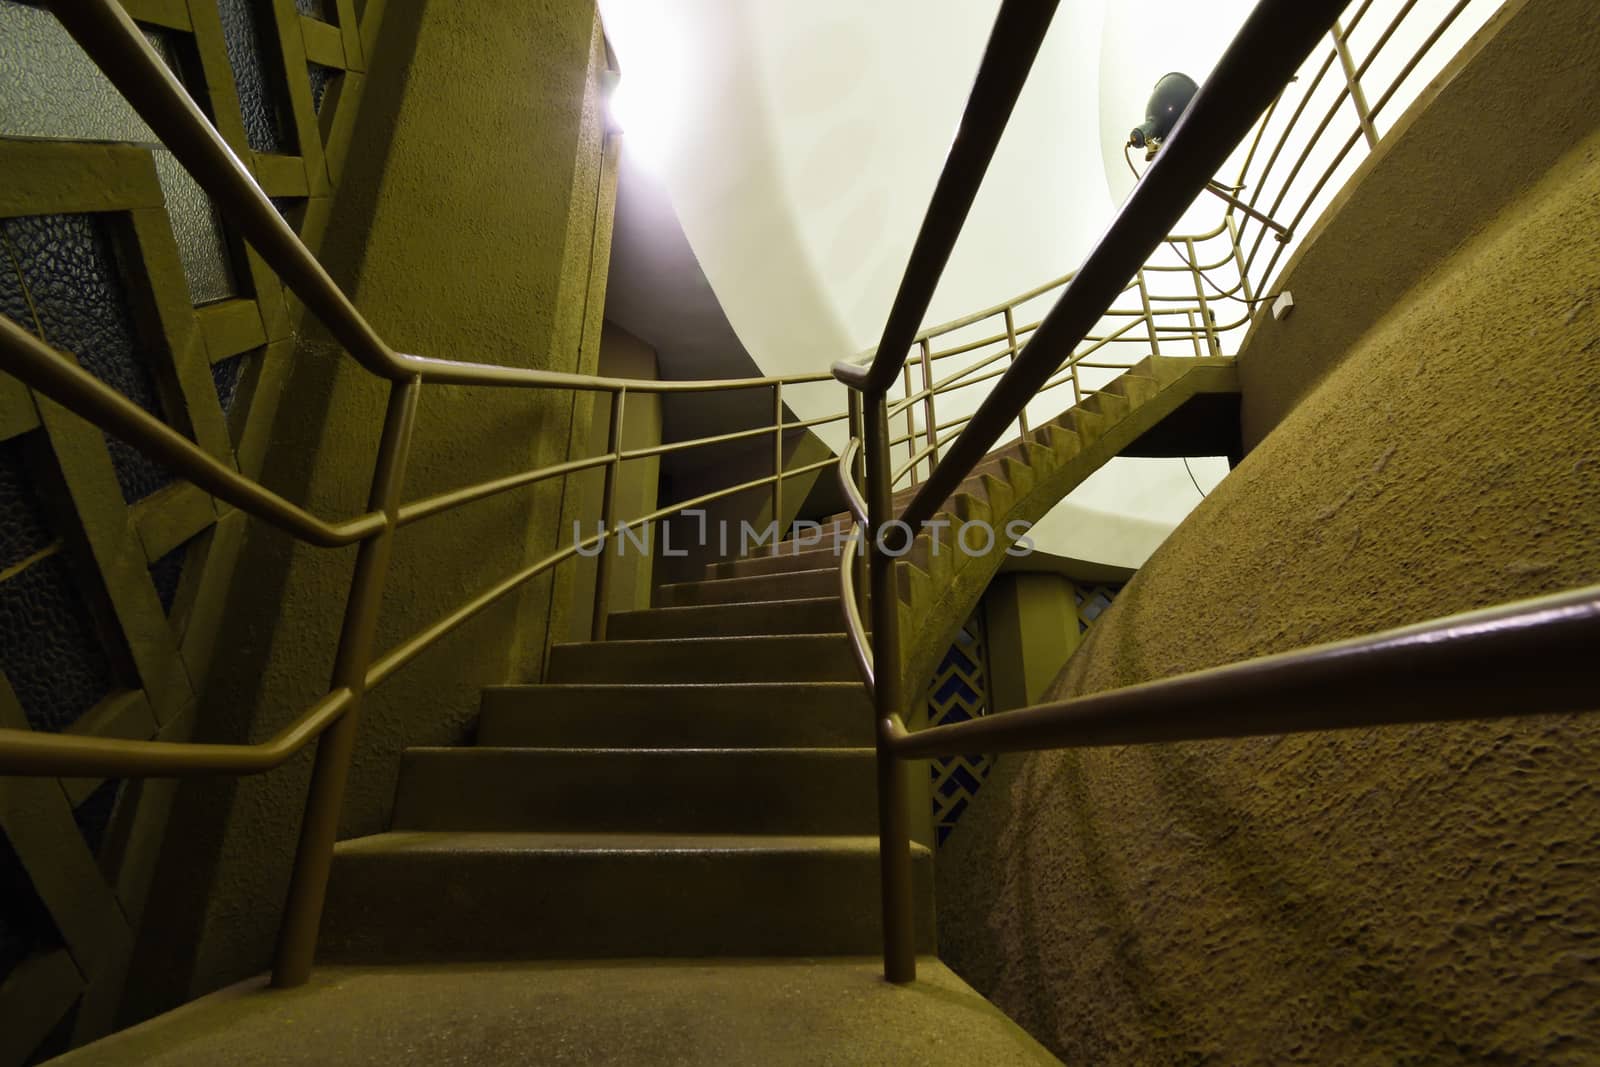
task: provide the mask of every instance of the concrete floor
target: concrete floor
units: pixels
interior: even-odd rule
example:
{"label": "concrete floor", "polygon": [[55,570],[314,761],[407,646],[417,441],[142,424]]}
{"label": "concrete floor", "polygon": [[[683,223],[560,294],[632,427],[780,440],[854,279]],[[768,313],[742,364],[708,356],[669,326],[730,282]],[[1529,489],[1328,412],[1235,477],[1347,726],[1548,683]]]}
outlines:
{"label": "concrete floor", "polygon": [[287,992],[266,990],[261,979],[240,984],[53,1061],[67,1067],[101,1064],[193,1065],[460,1064],[758,1064],[1052,1064],[1056,1059],[935,959],[921,960],[918,982],[901,988],[884,983],[877,959],[654,961],[320,968],[311,985]]}

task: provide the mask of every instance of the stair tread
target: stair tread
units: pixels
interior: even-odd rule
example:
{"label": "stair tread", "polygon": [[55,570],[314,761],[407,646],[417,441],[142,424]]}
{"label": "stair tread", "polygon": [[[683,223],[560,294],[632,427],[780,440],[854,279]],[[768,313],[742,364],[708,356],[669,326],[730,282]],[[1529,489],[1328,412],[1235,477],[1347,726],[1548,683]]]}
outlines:
{"label": "stair tread", "polygon": [[[667,613],[715,613],[740,605],[718,604],[698,604],[694,605],[672,605],[612,613],[609,617],[613,620],[628,616],[659,615]],[[837,594],[811,597],[796,597],[755,602],[764,607],[811,606],[829,603],[837,604],[841,599]],[[682,583],[667,583],[673,585],[690,585],[705,581],[722,581],[730,579],[704,579]],[[768,575],[751,576],[746,575],[738,578],[757,577],[772,577]]]}
{"label": "stair tread", "polygon": [[868,746],[847,747],[799,746],[729,747],[725,746],[670,747],[581,746],[413,746],[406,749],[407,754],[449,755],[464,758],[473,758],[510,753],[569,757],[579,755],[615,757],[650,757],[723,755],[742,757],[777,756],[829,758],[858,758],[875,754],[875,749]]}
{"label": "stair tread", "polygon": [[[788,577],[807,576],[828,573],[837,573],[838,566],[779,572],[775,574],[745,575],[715,578],[704,578],[683,582],[665,583],[658,588],[670,589],[738,582],[760,583]],[[822,598],[802,598],[806,599],[824,599]]]}
{"label": "stair tread", "polygon": [[613,689],[626,691],[665,690],[693,691],[738,689],[758,692],[784,689],[807,688],[842,691],[859,689],[863,683],[855,681],[816,680],[795,681],[685,682],[552,682],[497,685],[484,687],[484,691],[513,692],[554,689],[561,690],[582,690]]}
{"label": "stair tread", "polygon": [[[836,854],[878,854],[879,842],[877,835],[813,835],[732,833],[475,831],[389,831],[339,842],[335,851],[348,855],[383,853],[429,854],[450,853],[501,854],[522,852],[549,855],[697,853],[738,853],[795,854],[821,852]],[[912,849],[914,856],[932,855],[927,847],[913,842]]]}

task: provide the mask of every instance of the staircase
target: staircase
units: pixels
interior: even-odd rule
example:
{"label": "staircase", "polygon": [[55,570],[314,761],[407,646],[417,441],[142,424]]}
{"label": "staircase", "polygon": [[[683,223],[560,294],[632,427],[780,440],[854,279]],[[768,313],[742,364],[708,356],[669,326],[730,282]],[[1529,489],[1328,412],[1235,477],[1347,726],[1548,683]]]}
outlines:
{"label": "staircase", "polygon": [[[555,958],[872,955],[880,946],[872,715],[842,631],[834,559],[796,553],[792,543],[779,555],[710,566],[704,580],[661,587],[658,608],[611,616],[606,642],[559,645],[552,650],[546,684],[489,689],[475,747],[411,749],[404,755],[391,832],[339,844],[324,923],[323,958],[346,962]],[[934,951],[931,855],[918,849],[919,948]]]}
{"label": "staircase", "polygon": [[[880,949],[872,713],[843,631],[832,536],[823,544],[787,541],[765,555],[709,565],[703,579],[659,588],[656,608],[611,616],[607,641],[559,645],[552,650],[545,683],[486,690],[476,746],[411,749],[404,754],[391,831],[338,845],[323,926],[322,959],[348,963],[645,957],[868,955]],[[1234,395],[1231,360],[1153,359],[1142,362],[1086,401],[989,457],[946,505],[944,517],[958,522],[1035,520],[1112,456],[1155,440],[1199,400]],[[986,557],[951,552],[935,553],[925,535],[901,567],[901,604],[913,682],[925,676],[1004,558],[1004,540]],[[934,951],[931,854],[915,847],[919,952]]]}
{"label": "staircase", "polygon": [[[1238,378],[1232,357],[1177,357],[1149,356],[1079,404],[991,453],[941,506],[934,519],[945,522],[936,552],[933,533],[923,533],[899,565],[900,626],[906,690],[915,693],[929,677],[1006,558],[1005,549],[1015,542],[1005,532],[1013,522],[1035,523],[1114,456],[1160,457],[1219,455],[1239,458]],[[996,533],[996,548],[986,555],[968,555],[955,547],[955,532],[964,522],[985,521]],[[897,491],[893,504],[899,512],[917,492],[914,487]]]}

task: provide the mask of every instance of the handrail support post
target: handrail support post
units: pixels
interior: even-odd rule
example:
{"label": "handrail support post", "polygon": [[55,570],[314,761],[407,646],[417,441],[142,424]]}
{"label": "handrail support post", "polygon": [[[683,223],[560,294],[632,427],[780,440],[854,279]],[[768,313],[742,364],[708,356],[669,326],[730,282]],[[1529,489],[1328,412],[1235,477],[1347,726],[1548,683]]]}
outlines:
{"label": "handrail support post", "polygon": [[890,541],[894,516],[886,398],[882,391],[870,391],[863,397],[867,480],[873,661],[875,665],[874,701],[885,978],[898,985],[916,980],[915,905],[910,848],[910,827],[906,787],[907,765],[890,750],[891,724],[904,714],[904,704],[895,561],[905,547]]}
{"label": "handrail support post", "polygon": [[615,529],[616,496],[620,479],[626,389],[617,389],[612,396],[607,448],[612,460],[606,464],[601,496],[601,511],[600,526],[602,537],[596,560],[596,571],[591,632],[591,640],[597,642],[606,640],[613,556],[621,553],[623,544],[620,527]]}
{"label": "handrail support post", "polygon": [[1379,139],[1372,119],[1371,110],[1360,82],[1355,64],[1349,48],[1341,20],[1336,19],[1329,29],[1362,131],[1370,149],[1376,149]]}
{"label": "handrail support post", "polygon": [[345,610],[330,691],[348,688],[354,696],[343,714],[319,739],[273,966],[272,985],[279,989],[298,987],[310,979],[345,792],[359,724],[359,718],[397,522],[404,477],[416,419],[421,382],[414,378],[392,384],[369,497],[370,509],[383,512],[386,524],[360,543]]}

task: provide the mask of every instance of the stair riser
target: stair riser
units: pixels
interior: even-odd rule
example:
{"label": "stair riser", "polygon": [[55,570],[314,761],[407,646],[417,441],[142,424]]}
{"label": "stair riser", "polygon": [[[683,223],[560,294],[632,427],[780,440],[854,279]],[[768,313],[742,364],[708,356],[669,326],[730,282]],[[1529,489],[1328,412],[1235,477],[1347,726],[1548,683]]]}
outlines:
{"label": "stair riser", "polygon": [[571,687],[535,686],[485,690],[478,730],[479,745],[570,747],[836,747],[873,745],[872,709],[864,688],[856,683],[808,686],[736,687],[721,686]]}
{"label": "stair riser", "polygon": [[657,606],[665,607],[757,602],[830,596],[837,596],[839,591],[839,570],[831,568],[809,572],[766,575],[744,578],[665,585],[659,588]]}
{"label": "stair riser", "polygon": [[846,638],[841,635],[805,636],[785,636],[627,643],[607,642],[556,646],[552,651],[545,681],[553,683],[664,683],[856,681],[860,678]]}
{"label": "stair riser", "polygon": [[741,560],[711,564],[706,567],[708,580],[771,574],[779,574],[838,567],[846,554],[848,542],[847,537],[841,533],[836,544],[832,535],[826,535],[815,543],[808,542],[799,552],[792,549],[776,554],[763,553]]}
{"label": "stair riser", "polygon": [[[677,850],[594,852],[515,851],[425,855],[378,852],[353,853],[340,848],[329,885],[320,944],[320,958],[329,962],[369,963],[604,958],[871,955],[881,951],[878,858],[871,850],[758,853]],[[914,859],[918,951],[934,951],[931,859],[923,850]]]}
{"label": "stair riser", "polygon": [[394,830],[469,831],[708,833],[864,835],[876,832],[875,761],[873,750],[745,752],[582,752],[479,748],[409,750],[404,757],[393,821]]}
{"label": "stair riser", "polygon": [[815,634],[839,632],[843,626],[842,606],[836,596],[789,602],[709,605],[686,608],[665,608],[611,615],[607,625],[607,636],[613,640],[788,634]]}

